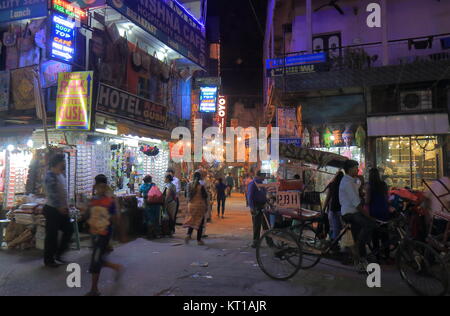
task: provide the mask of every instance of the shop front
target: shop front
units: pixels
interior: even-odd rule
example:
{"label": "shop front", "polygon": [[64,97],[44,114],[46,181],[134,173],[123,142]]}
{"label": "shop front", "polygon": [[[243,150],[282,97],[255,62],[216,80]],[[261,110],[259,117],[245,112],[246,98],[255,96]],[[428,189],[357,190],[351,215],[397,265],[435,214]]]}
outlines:
{"label": "shop front", "polygon": [[423,114],[421,115],[404,115],[384,117],[368,117],[369,134],[375,155],[374,160],[377,167],[381,170],[388,185],[392,187],[408,187],[417,190],[424,190],[425,187],[421,180],[432,181],[444,176],[444,171],[446,167],[446,145],[449,129],[448,114]]}

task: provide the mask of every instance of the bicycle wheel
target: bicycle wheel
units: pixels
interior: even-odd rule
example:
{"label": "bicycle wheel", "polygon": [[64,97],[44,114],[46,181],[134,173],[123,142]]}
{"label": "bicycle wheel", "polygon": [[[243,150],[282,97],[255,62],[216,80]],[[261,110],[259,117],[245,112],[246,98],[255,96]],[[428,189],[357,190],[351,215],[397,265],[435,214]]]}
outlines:
{"label": "bicycle wheel", "polygon": [[299,242],[302,249],[303,255],[301,269],[308,269],[312,268],[318,264],[321,259],[322,253],[322,242],[317,233],[317,230],[313,226],[308,224],[301,227],[299,234]]}
{"label": "bicycle wheel", "polygon": [[445,295],[448,289],[449,274],[443,259],[432,247],[424,243],[412,240],[405,240],[399,246],[397,254],[397,263],[401,276],[414,291],[420,295],[425,296],[440,296]]}
{"label": "bicycle wheel", "polygon": [[301,267],[302,257],[302,253],[300,245],[297,241],[296,236],[289,231],[277,229],[273,229],[266,232],[261,238],[258,243],[256,250],[257,261],[262,271],[271,278],[277,280],[287,280],[294,276]]}

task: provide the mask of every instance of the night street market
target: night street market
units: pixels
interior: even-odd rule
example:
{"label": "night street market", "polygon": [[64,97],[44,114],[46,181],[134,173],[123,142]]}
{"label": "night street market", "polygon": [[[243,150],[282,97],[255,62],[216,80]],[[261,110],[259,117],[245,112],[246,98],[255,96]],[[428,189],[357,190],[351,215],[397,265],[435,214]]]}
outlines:
{"label": "night street market", "polygon": [[150,301],[176,313],[278,313],[298,297],[361,296],[449,296],[450,273],[450,1],[425,0],[0,0],[0,296],[137,296],[172,297],[173,303]]}

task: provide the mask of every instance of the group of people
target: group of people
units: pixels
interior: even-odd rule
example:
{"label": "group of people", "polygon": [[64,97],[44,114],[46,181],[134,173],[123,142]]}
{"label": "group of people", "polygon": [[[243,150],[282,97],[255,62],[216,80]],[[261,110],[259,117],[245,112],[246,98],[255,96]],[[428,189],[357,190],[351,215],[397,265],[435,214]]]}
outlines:
{"label": "group of people", "polygon": [[[356,245],[354,253],[358,262],[360,269],[365,271],[368,261],[367,245],[372,242],[375,251],[383,246],[385,259],[389,258],[388,236],[379,232],[377,221],[386,222],[392,217],[391,209],[389,203],[388,185],[383,181],[377,168],[372,168],[369,172],[369,181],[365,185],[363,177],[358,176],[358,162],[351,160],[347,160],[344,165],[344,173],[340,171],[328,186],[329,192],[326,203],[329,208],[330,237],[334,240],[340,233],[343,226],[343,222],[351,224],[351,232]],[[373,252],[381,255],[377,251]],[[377,260],[381,260],[378,256]]]}
{"label": "group of people", "polygon": [[[50,268],[56,268],[66,263],[63,256],[68,249],[74,232],[69,213],[69,208],[66,185],[66,180],[64,175],[66,168],[65,156],[62,154],[56,154],[49,160],[49,169],[45,178],[45,185],[47,196],[47,202],[44,208],[44,214],[46,221],[46,231],[44,255],[44,265]],[[92,276],[91,289],[87,294],[89,296],[99,296],[98,284],[101,270],[104,267],[110,268],[116,271],[118,278],[122,275],[124,269],[123,266],[109,262],[106,258],[106,254],[111,251],[110,242],[112,234],[112,228],[118,217],[117,204],[111,189],[107,184],[107,179],[105,175],[100,175],[95,178],[95,184],[93,190],[93,196],[87,208],[82,210],[87,221],[92,238],[92,252],[90,268],[89,270]],[[62,230],[62,238],[58,241],[58,232]]]}

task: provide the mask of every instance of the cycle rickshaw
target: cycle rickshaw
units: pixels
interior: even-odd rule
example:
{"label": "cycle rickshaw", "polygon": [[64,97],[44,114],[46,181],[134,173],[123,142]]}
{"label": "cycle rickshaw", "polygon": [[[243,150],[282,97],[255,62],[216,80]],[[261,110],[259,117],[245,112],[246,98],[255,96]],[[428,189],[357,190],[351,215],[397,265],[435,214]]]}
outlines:
{"label": "cycle rickshaw", "polygon": [[[301,201],[302,191],[282,191],[276,187],[276,197],[266,206],[266,214],[280,217],[286,220],[286,225],[275,226],[264,233],[257,246],[256,253],[258,264],[262,271],[271,278],[277,280],[287,280],[293,277],[302,269],[309,269],[315,266],[325,257],[329,257],[330,253],[351,228],[349,224],[345,224],[343,229],[335,240],[330,240],[323,228],[324,222],[328,220],[322,207],[319,211],[305,209],[302,205]],[[407,210],[402,209],[393,220],[387,223],[379,222],[380,229],[386,229],[394,236],[395,256],[399,270],[403,279],[420,295],[443,295],[447,291],[449,278],[445,262],[442,256],[428,244],[411,238],[408,232]],[[333,166],[339,168],[347,158],[337,155],[289,146],[279,146],[285,158],[305,160],[318,166]]]}

